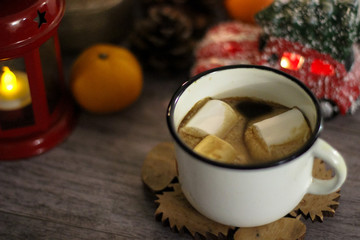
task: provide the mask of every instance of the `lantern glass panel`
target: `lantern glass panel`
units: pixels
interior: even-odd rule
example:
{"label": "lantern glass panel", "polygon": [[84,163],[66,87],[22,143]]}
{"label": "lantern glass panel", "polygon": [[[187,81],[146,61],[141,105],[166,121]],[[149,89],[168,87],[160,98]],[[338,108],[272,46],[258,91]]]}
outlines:
{"label": "lantern glass panel", "polygon": [[25,63],[23,58],[15,58],[13,59],[0,60],[0,126],[1,130],[7,130],[15,128],[23,127],[34,124],[34,115],[31,102],[31,96],[28,79],[25,67]]}
{"label": "lantern glass panel", "polygon": [[49,109],[49,113],[52,113],[56,107],[60,99],[62,90],[61,85],[59,67],[57,61],[54,38],[50,38],[50,39],[40,46],[39,50],[40,54],[40,59],[41,61],[44,80],[46,91],[48,105]]}

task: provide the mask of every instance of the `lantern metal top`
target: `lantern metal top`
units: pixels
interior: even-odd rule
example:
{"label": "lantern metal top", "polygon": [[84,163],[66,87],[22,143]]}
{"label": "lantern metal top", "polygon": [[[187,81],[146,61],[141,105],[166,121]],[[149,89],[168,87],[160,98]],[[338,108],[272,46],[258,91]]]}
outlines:
{"label": "lantern metal top", "polygon": [[0,15],[0,27],[1,31],[0,44],[0,60],[3,58],[15,57],[31,49],[38,47],[50,37],[56,30],[64,14],[65,8],[65,0],[1,0]]}

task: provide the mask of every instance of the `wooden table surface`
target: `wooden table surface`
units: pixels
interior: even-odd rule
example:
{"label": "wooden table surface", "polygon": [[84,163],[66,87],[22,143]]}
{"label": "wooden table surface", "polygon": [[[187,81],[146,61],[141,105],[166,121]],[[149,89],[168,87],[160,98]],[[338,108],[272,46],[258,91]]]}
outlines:
{"label": "wooden table surface", "polygon": [[[171,96],[180,84],[186,80],[187,74],[173,76],[146,74],[144,88],[141,96],[135,104],[123,111],[112,115],[96,115],[80,112],[78,122],[72,134],[61,144],[42,155],[25,160],[0,162],[0,239],[176,239],[191,239],[190,235],[174,233],[155,219],[154,214],[156,207],[153,197],[145,189],[141,180],[141,167],[148,152],[159,143],[171,140],[165,121],[166,109]],[[325,124],[321,137],[337,148],[343,154],[348,166],[348,178],[341,190],[340,204],[334,217],[326,217],[323,223],[312,223],[310,219],[305,221],[307,228],[306,239],[347,240],[360,238],[360,109],[354,116],[340,116]]]}

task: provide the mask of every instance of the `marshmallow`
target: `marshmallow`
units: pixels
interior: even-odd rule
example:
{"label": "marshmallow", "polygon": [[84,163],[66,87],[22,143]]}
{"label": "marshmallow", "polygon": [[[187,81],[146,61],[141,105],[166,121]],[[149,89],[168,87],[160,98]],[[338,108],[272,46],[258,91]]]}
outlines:
{"label": "marshmallow", "polygon": [[296,108],[294,108],[283,113],[267,119],[255,123],[248,128],[245,133],[245,142],[251,156],[255,159],[261,161],[278,159],[287,156],[300,148],[308,139],[310,135],[310,129],[306,120],[301,111]]}
{"label": "marshmallow", "polygon": [[201,137],[208,135],[214,135],[220,137],[224,137],[233,126],[234,126],[238,119],[236,112],[226,103],[220,100],[208,100],[189,121],[182,130],[189,134]]}
{"label": "marshmallow", "polygon": [[195,146],[194,151],[203,156],[216,161],[227,163],[234,163],[234,162],[236,158],[236,152],[235,150],[230,144],[214,135],[208,135],[197,145]]}
{"label": "marshmallow", "polygon": [[296,108],[294,108],[283,113],[268,119],[253,124],[259,134],[259,136],[263,139],[267,146],[276,145],[280,145],[291,141],[300,137],[304,139],[308,136],[309,130],[308,124],[301,111]]}

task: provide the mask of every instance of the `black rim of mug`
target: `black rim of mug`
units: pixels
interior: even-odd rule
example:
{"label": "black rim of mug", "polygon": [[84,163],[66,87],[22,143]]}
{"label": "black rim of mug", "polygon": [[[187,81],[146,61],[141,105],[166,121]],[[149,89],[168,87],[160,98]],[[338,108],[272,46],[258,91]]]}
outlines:
{"label": "black rim of mug", "polygon": [[[229,65],[227,66],[219,67],[208,70],[194,76],[180,86],[174,94],[171,99],[167,109],[167,114],[166,118],[169,131],[172,136],[180,147],[196,159],[204,162],[209,164],[225,168],[238,169],[257,169],[273,167],[289,162],[297,158],[301,155],[309,150],[317,139],[318,138],[322,128],[323,120],[321,113],[320,106],[318,100],[309,88],[302,82],[296,78],[286,73],[279,70],[264,66],[250,65]],[[175,127],[173,120],[174,110],[178,101],[178,100],[185,91],[191,84],[205,75],[209,74],[213,72],[221,71],[235,68],[252,68],[261,70],[270,71],[283,76],[290,80],[291,80],[304,90],[311,99],[316,109],[317,117],[316,122],[314,127],[314,131],[312,135],[306,144],[301,148],[290,156],[285,157],[277,160],[265,163],[259,164],[242,165],[236,164],[229,164],[216,161],[207,158],[200,155],[195,152],[182,141],[179,136]]]}

